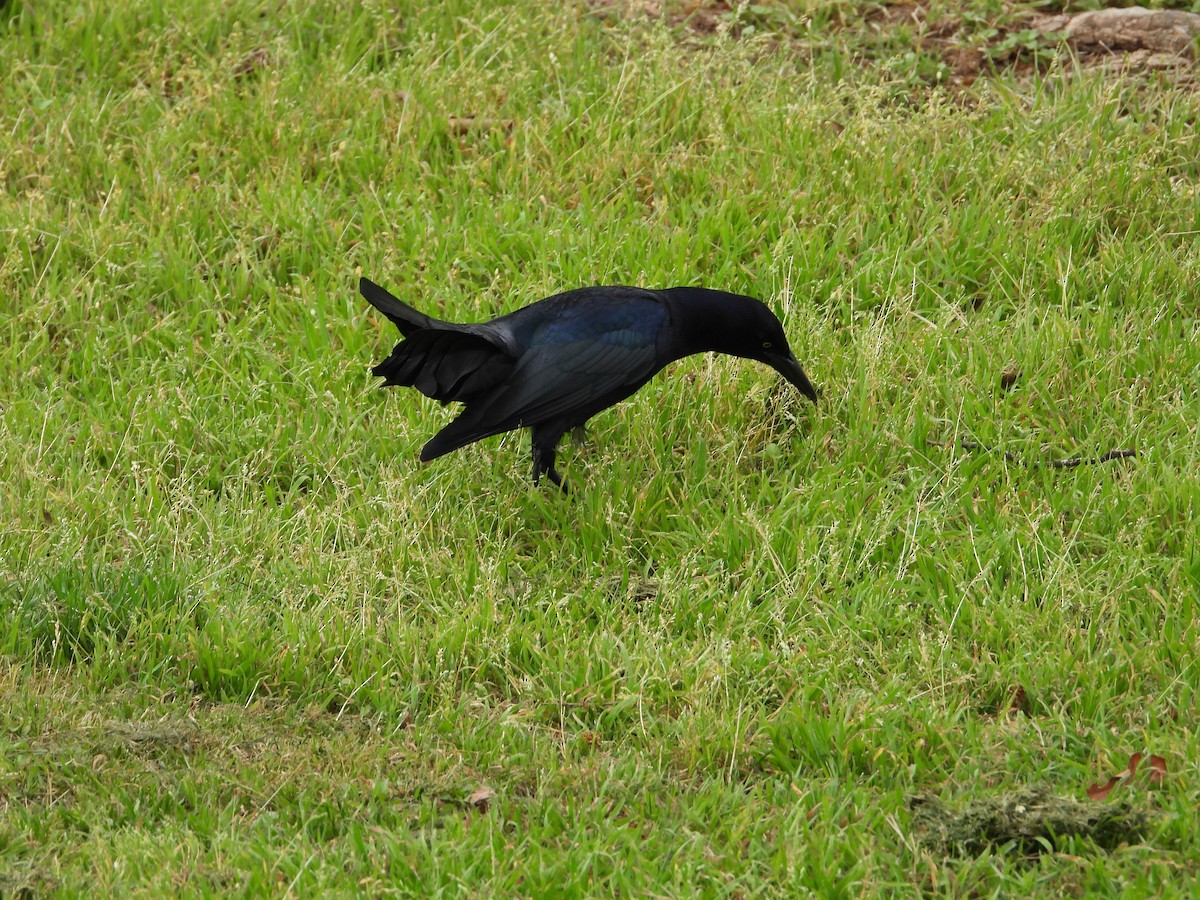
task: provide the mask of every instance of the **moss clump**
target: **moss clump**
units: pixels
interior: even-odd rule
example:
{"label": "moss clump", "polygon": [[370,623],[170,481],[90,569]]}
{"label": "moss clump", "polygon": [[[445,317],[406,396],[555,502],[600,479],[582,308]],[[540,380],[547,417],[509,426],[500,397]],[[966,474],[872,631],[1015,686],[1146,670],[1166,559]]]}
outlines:
{"label": "moss clump", "polygon": [[1043,788],[1035,788],[972,800],[956,811],[932,796],[915,796],[910,802],[915,833],[923,844],[942,853],[979,854],[988,848],[1012,844],[1020,853],[1037,853],[1056,848],[1057,842],[1068,837],[1087,837],[1101,848],[1110,849],[1140,839],[1151,819],[1149,811],[1134,808],[1127,800],[1112,803],[1080,802],[1072,798],[1056,795]]}

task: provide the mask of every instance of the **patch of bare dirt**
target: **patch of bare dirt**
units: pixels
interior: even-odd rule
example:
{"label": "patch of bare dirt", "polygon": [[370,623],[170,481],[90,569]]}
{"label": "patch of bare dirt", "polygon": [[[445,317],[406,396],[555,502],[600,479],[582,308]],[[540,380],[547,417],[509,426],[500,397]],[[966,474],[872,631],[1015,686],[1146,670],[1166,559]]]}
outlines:
{"label": "patch of bare dirt", "polygon": [[[988,18],[976,12],[950,13],[932,8],[926,0],[903,0],[867,7],[858,13],[841,9],[825,23],[830,33],[852,39],[851,54],[863,66],[873,66],[898,55],[915,54],[924,64],[917,67],[919,79],[966,87],[980,77],[1007,71],[1022,76],[1045,70],[1070,51],[1084,67],[1172,72],[1183,81],[1194,80],[1195,61],[1200,40],[1200,14],[1174,10],[1151,10],[1140,7],[1098,10],[1074,14],[1045,15],[1014,8],[1003,9]],[[590,11],[604,18],[659,20],[699,41],[724,29],[731,38],[768,33],[805,56],[819,49],[819,35],[804,32],[811,22],[798,16],[779,0],[761,0],[747,7],[723,0],[589,0]]]}
{"label": "patch of bare dirt", "polygon": [[734,10],[726,0],[683,0],[679,2],[663,2],[659,0],[590,0],[589,5],[593,13],[607,18],[642,18],[656,20],[663,19],[673,27],[681,27],[700,35],[710,35],[716,32],[722,21],[731,16]]}

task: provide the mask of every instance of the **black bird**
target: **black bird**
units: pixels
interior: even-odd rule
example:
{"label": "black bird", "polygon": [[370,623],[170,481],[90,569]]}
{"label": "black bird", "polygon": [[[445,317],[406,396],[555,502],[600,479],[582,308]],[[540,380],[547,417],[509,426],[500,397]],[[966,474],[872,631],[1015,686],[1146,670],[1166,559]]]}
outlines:
{"label": "black bird", "polygon": [[688,287],[654,290],[622,286],[587,287],[560,293],[484,323],[458,324],[436,320],[410,307],[364,277],[358,286],[364,298],[397,325],[404,339],[371,372],[384,378],[383,386],[411,386],[444,405],[454,400],[466,404],[461,414],[424,445],[419,458],[426,462],[483,438],[526,426],[531,429],[534,485],[544,472],[557,487],[567,490],[555,466],[556,447],[566,431],[581,427],[593,415],[632,395],[666,364],[691,354],[712,351],[766,362],[814,403],[819,396],[790,349],[779,319],[759,300],[720,291]]}

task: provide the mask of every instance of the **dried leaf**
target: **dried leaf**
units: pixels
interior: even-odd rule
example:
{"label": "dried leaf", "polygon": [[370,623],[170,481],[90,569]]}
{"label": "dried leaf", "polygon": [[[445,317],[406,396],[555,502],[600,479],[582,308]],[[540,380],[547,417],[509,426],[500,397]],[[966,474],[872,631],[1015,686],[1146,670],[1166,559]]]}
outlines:
{"label": "dried leaf", "polygon": [[468,799],[468,804],[482,813],[487,813],[490,803],[496,795],[493,789],[485,785],[473,792]]}
{"label": "dried leaf", "polygon": [[1138,767],[1144,755],[1140,752],[1136,752],[1131,755],[1124,777],[1132,778],[1136,773]]}
{"label": "dried leaf", "polygon": [[1030,706],[1027,694],[1023,686],[1018,684],[1014,689],[1011,695],[1008,710],[1008,714],[1013,715],[1019,713],[1023,713],[1028,716],[1030,713]]}
{"label": "dried leaf", "polygon": [[[1125,770],[1113,776],[1105,784],[1094,783],[1087,790],[1088,797],[1094,800],[1105,800],[1111,791],[1119,784],[1132,781],[1145,754],[1137,751],[1130,756],[1129,761]],[[1160,782],[1165,771],[1165,761],[1162,757],[1152,756],[1148,764],[1152,768],[1151,780],[1155,783]]]}
{"label": "dried leaf", "polygon": [[1152,754],[1148,757],[1147,764],[1149,771],[1149,779],[1152,784],[1161,784],[1165,778],[1167,772],[1167,768],[1165,758],[1161,756]]}
{"label": "dried leaf", "polygon": [[1011,364],[1004,369],[1001,375],[1000,382],[1001,388],[1006,391],[1010,390],[1015,385],[1021,374],[1020,370],[1015,364]]}
{"label": "dried leaf", "polygon": [[1121,780],[1120,776],[1112,776],[1105,784],[1093,783],[1087,790],[1087,794],[1090,799],[1097,801],[1101,801],[1106,799],[1112,790]]}

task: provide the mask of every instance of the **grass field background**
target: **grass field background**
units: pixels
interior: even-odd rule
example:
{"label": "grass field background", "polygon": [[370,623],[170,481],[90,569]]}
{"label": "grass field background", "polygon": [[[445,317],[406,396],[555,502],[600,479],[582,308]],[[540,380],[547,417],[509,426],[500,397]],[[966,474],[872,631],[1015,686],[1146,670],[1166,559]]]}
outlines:
{"label": "grass field background", "polygon": [[[918,24],[888,24],[867,4],[725,6],[346,2],[10,3],[0,15],[0,894],[418,893],[752,895],[1185,893],[1200,870],[1197,634],[1200,437],[1200,94],[1187,78],[1078,67],[1061,51],[1040,72],[1001,68],[969,84],[949,85]],[[363,273],[432,315],[484,320],[568,287],[598,283],[701,284],[759,296],[782,315],[795,352],[824,396],[814,409],[763,366],[727,358],[692,357],[591,423],[588,441],[561,454],[572,497],[528,485],[528,436],[497,437],[424,467],[416,453],[451,414],[413,392],[377,391],[368,371],[398,337],[356,294]],[[1156,786],[1141,776],[1112,794],[1155,816],[1144,834],[1108,851],[1075,837],[1038,856],[1004,847],[949,857],[920,842],[908,806],[915,794],[957,804],[1038,785],[1080,801],[1138,750],[1164,756],[1169,774]],[[1025,9],[971,0],[961,41],[1011,26]],[[1136,459],[1055,470],[1046,461],[1136,448]]]}

